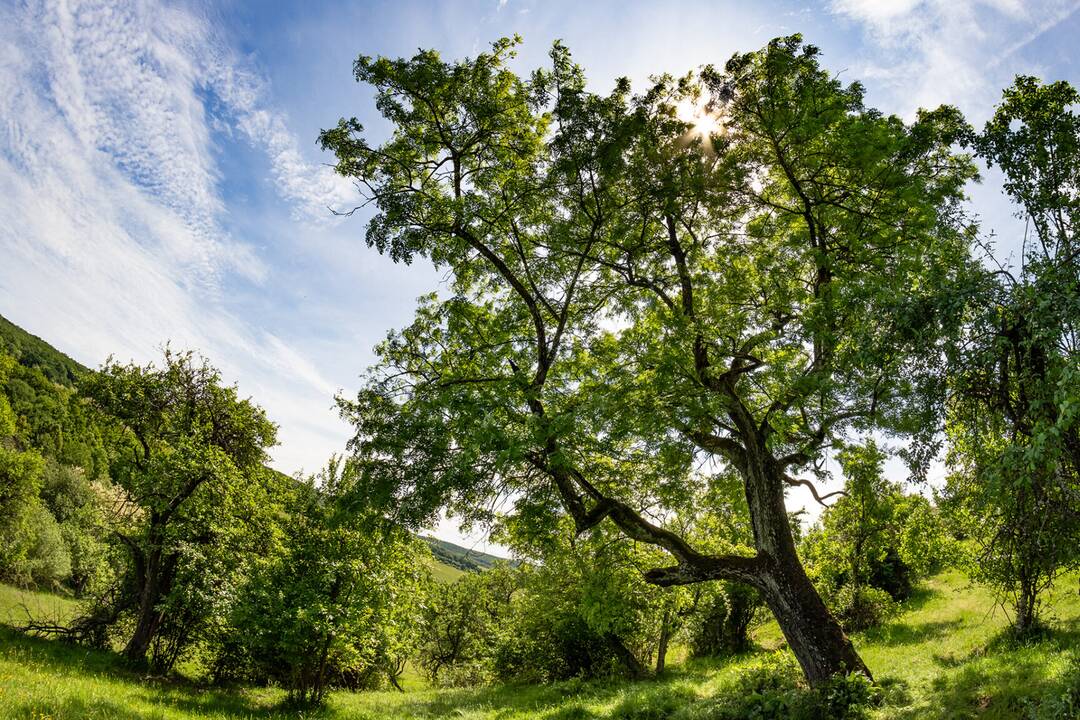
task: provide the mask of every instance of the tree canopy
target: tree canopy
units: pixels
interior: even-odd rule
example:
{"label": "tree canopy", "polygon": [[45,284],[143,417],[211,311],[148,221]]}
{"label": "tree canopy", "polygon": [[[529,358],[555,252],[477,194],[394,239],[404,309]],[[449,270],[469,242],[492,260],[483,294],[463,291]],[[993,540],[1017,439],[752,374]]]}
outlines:
{"label": "tree canopy", "polygon": [[[924,465],[933,439],[926,422],[940,407],[939,368],[943,338],[958,316],[942,291],[968,267],[968,231],[960,211],[963,184],[975,175],[970,161],[952,149],[965,125],[953,108],[923,112],[910,124],[865,106],[860,84],[844,85],[819,65],[817,49],[793,35],[681,79],[663,75],[639,95],[623,79],[606,95],[592,92],[564,46],[555,44],[550,66],[524,78],[507,67],[516,41],[504,40],[473,59],[447,63],[430,50],[408,59],[359,58],[356,79],[375,86],[377,106],[394,128],[385,143],[370,144],[357,120],[344,120],[320,136],[342,174],[355,179],[376,211],[366,242],[402,262],[420,254],[450,271],[450,291],[424,299],[411,326],[389,336],[359,398],[341,405],[358,430],[352,446],[365,471],[364,500],[398,508],[400,518],[422,523],[443,507],[475,519],[490,519],[493,499],[510,496],[518,513],[569,514],[581,532],[609,518],[627,537],[664,548],[676,564],[647,571],[650,582],[669,585],[724,578],[760,588],[811,681],[864,666],[810,585],[795,554],[783,494],[843,433],[876,430],[910,434],[913,466]],[[663,525],[664,511],[695,488],[690,468],[704,457],[731,467],[743,477],[756,547],[753,554],[709,555]]]}

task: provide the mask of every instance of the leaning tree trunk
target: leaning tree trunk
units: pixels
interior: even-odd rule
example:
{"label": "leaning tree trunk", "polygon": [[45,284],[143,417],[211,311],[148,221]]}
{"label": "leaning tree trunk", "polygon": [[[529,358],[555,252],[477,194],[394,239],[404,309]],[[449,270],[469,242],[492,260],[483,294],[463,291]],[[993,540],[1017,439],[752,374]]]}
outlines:
{"label": "leaning tree trunk", "polygon": [[778,470],[771,455],[764,451],[750,456],[745,471],[746,491],[755,538],[755,542],[762,565],[758,588],[764,601],[773,613],[788,644],[799,663],[809,683],[814,687],[839,674],[858,672],[870,677],[870,673],[840,625],[828,609],[808,577],[797,554],[784,499],[784,484],[782,471]]}
{"label": "leaning tree trunk", "polygon": [[124,649],[123,653],[129,660],[140,663],[145,661],[151,645],[161,625],[162,619],[162,613],[157,607],[161,596],[156,578],[150,577],[140,589],[140,595],[135,629]]}

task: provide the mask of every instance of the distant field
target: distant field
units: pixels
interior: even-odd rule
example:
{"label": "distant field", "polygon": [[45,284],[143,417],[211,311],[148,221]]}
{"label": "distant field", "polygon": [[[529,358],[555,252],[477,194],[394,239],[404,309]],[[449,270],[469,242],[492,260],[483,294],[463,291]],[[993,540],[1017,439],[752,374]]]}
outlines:
{"label": "distant field", "polygon": [[[0,717],[32,720],[104,719],[281,718],[293,717],[368,720],[445,717],[472,720],[581,720],[607,718],[706,718],[707,698],[720,694],[738,673],[760,661],[767,649],[782,644],[774,623],[757,628],[756,638],[763,651],[726,662],[692,662],[676,667],[661,680],[633,684],[616,682],[571,682],[542,687],[505,686],[472,690],[425,690],[419,677],[408,677],[410,692],[334,693],[326,710],[300,715],[276,708],[284,694],[272,689],[226,691],[208,688],[186,681],[144,681],[124,668],[115,655],[24,637],[0,627]],[[1076,577],[1064,580],[1046,608],[1055,628],[1045,640],[1019,648],[1000,647],[999,635],[1007,620],[984,589],[970,586],[960,574],[950,572],[932,578],[891,624],[855,637],[859,650],[879,681],[887,688],[887,703],[874,713],[877,720],[950,720],[954,719],[1015,720],[1048,697],[1059,695],[1071,652],[1080,651],[1080,604]],[[64,614],[73,608],[70,600],[0,586],[0,622],[25,616],[19,605]]]}
{"label": "distant field", "polygon": [[436,559],[432,559],[431,566],[432,575],[438,582],[452,583],[466,573],[466,571],[446,564]]}

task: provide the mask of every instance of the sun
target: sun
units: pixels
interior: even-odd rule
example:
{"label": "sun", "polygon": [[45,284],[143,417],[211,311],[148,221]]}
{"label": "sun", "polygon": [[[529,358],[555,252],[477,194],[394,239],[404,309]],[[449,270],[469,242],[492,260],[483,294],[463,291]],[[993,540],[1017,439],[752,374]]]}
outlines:
{"label": "sun", "polygon": [[712,109],[708,105],[688,99],[682,99],[676,106],[676,115],[682,121],[689,124],[688,134],[692,138],[709,138],[723,131],[723,124],[719,113]]}

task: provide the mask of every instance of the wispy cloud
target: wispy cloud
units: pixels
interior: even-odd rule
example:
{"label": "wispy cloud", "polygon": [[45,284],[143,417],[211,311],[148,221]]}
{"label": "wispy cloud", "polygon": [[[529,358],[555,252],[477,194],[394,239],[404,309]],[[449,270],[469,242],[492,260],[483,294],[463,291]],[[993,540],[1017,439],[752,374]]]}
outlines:
{"label": "wispy cloud", "polygon": [[1020,65],[1013,56],[1036,38],[1048,32],[1072,16],[1080,6],[1076,0],[1043,0],[1032,2],[1017,0],[834,0],[831,5],[832,12],[862,24],[878,50],[857,74],[888,84],[909,116],[919,107],[930,107],[943,103],[957,104],[977,122],[987,116],[1002,87],[1009,83]]}
{"label": "wispy cloud", "polygon": [[317,457],[341,446],[346,432],[329,408],[335,388],[296,347],[228,311],[225,301],[236,283],[260,284],[269,271],[257,248],[230,235],[225,228],[225,204],[213,130],[223,127],[266,155],[276,191],[300,220],[311,223],[329,216],[325,206],[340,204],[346,189],[325,167],[304,160],[283,112],[273,108],[266,83],[212,34],[205,19],[188,10],[136,1],[56,0],[0,9],[0,179],[0,310],[87,362],[96,364],[113,352],[122,360],[152,358],[163,341],[200,349],[267,408],[282,427],[283,446],[275,452],[279,467],[289,470],[319,462]]}

